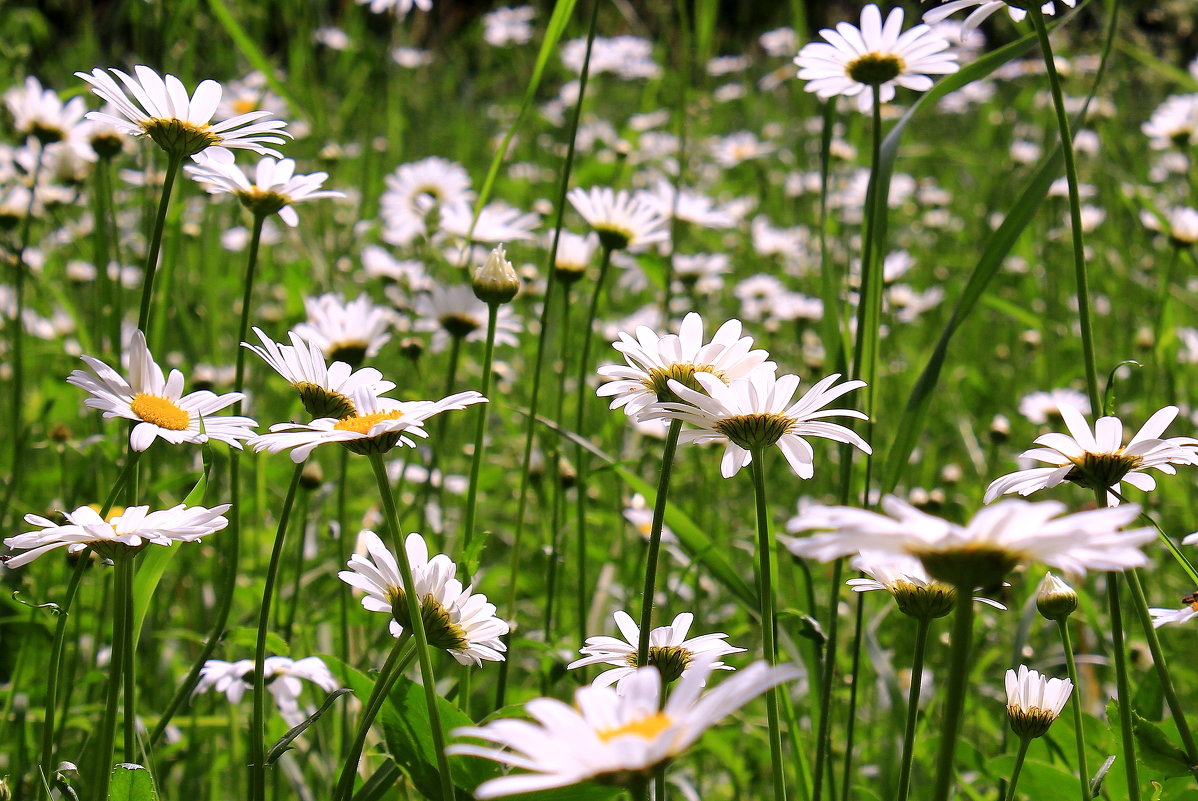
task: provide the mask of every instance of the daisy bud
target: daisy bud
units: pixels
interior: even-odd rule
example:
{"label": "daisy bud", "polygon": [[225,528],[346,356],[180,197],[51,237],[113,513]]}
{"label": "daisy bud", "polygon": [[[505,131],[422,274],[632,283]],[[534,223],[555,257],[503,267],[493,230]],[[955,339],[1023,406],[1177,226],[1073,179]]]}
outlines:
{"label": "daisy bud", "polygon": [[324,480],[323,471],[318,462],[307,462],[301,473],[300,482],[302,487],[307,490],[315,490],[319,488]]}
{"label": "daisy bud", "polygon": [[1078,595],[1074,589],[1050,572],[1048,572],[1040,585],[1036,598],[1038,610],[1044,618],[1054,621],[1062,621],[1075,611],[1078,605]]}
{"label": "daisy bud", "polygon": [[996,445],[1001,445],[1009,440],[1011,427],[1009,419],[1002,415],[996,415],[991,424],[988,433],[991,442]]}
{"label": "daisy bud", "polygon": [[424,343],[419,338],[409,337],[400,341],[400,351],[403,356],[413,362],[418,361],[424,350]]}
{"label": "daisy bud", "polygon": [[1008,720],[1014,733],[1022,739],[1033,739],[1043,736],[1058,717],[1072,690],[1072,682],[1068,679],[1048,679],[1036,671],[1020,666],[1018,673],[1014,670],[1008,670],[1005,677]]}
{"label": "daisy bud", "polygon": [[472,288],[476,297],[489,304],[502,304],[510,302],[519,291],[520,281],[511,263],[506,258],[502,243],[493,249],[483,265],[475,270],[472,279]]}

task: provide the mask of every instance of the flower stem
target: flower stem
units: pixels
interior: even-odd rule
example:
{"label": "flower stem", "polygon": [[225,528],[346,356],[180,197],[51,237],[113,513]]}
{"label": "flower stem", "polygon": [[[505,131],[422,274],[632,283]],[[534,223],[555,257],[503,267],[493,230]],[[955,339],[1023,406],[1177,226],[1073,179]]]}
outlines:
{"label": "flower stem", "polygon": [[637,666],[644,666],[648,664],[648,657],[655,583],[660,551],[660,544],[672,470],[681,424],[681,420],[673,419],[670,423],[666,438],[654,507],[647,553],[637,656]]}
{"label": "flower stem", "polygon": [[122,563],[128,561],[128,556],[117,557],[113,573],[113,596],[115,609],[112,618],[112,643],[108,665],[109,677],[104,713],[99,731],[99,745],[96,755],[96,774],[91,786],[95,788],[95,799],[107,799],[111,774],[112,760],[115,747],[116,727],[120,704],[120,695],[124,661],[124,651],[130,638],[123,606],[123,600],[132,588],[127,583],[129,576]]}
{"label": "flower stem", "polygon": [[1063,618],[1057,620],[1058,627],[1066,659],[1068,676],[1077,693],[1072,711],[1074,724],[1079,776],[1082,801],[1090,801],[1091,797],[1090,791],[1082,713],[1079,679],[1076,666],[1067,619]]}
{"label": "flower stem", "polygon": [[[1128,678],[1118,583],[1120,575],[1116,572],[1108,572],[1107,579],[1108,610],[1111,634],[1111,645],[1114,657],[1116,673],[1116,686],[1119,708],[1121,746],[1123,751],[1129,801],[1139,801],[1140,794],[1132,720],[1132,698]],[[1105,498],[1105,493],[1099,490],[1099,494]]]}
{"label": "flower stem", "polygon": [[955,773],[954,756],[962,718],[969,676],[974,611],[971,587],[957,587],[956,609],[952,631],[951,652],[943,719],[940,736],[935,783],[931,801],[949,801]]}
{"label": "flower stem", "polygon": [[911,672],[911,680],[904,733],[902,759],[897,797],[898,801],[907,801],[909,791],[913,760],[914,740],[917,727],[924,661],[927,641],[931,623],[930,619],[921,617],[917,619],[917,626]]}
{"label": "flower stem", "polygon": [[[839,594],[842,583],[844,559],[836,559],[833,565],[827,607],[828,633],[824,649],[820,688],[820,711],[817,735],[817,746],[813,771],[813,789],[812,798],[816,801],[822,801],[823,780],[831,749],[831,704],[832,690],[835,683],[836,657],[839,629]],[[848,489],[847,470],[845,470],[845,482],[842,489],[842,501],[847,501]],[[842,454],[852,452],[842,450]]]}
{"label": "flower stem", "polygon": [[1006,801],[1014,801],[1017,784],[1024,762],[1028,748],[1032,738],[1026,737],[1020,737],[1020,743],[1015,762],[1006,795]]}
{"label": "flower stem", "polygon": [[123,594],[117,596],[116,602],[120,605],[124,620],[124,635],[126,639],[123,650],[123,661],[121,668],[124,674],[123,754],[123,761],[130,763],[137,762],[136,753],[136,701],[134,624],[133,597],[133,587],[135,567],[134,558],[130,556],[116,559],[116,570],[124,572],[123,585]]}
{"label": "flower stem", "polygon": [[[486,425],[490,403],[479,404],[476,424],[474,448],[472,459],[464,522],[464,551],[469,557],[474,533],[479,478],[485,445]],[[490,389],[495,333],[499,303],[488,303],[488,323],[483,361],[481,394],[486,398]]]}
{"label": "flower stem", "polygon": [[45,714],[42,736],[42,752],[41,767],[42,775],[48,779],[54,775],[54,738],[58,688],[61,676],[66,637],[66,626],[69,614],[83,574],[87,566],[91,555],[90,550],[85,550],[78,555],[78,560],[73,570],[63,599],[58,609],[54,636],[48,668],[46,698],[44,706]]}
{"label": "flower stem", "polygon": [[361,719],[354,741],[346,758],[334,797],[334,801],[349,801],[352,795],[354,779],[369,730],[387,698],[387,694],[395,679],[399,677],[415,653],[410,632],[404,631],[394,644],[376,679],[370,696],[363,710]]}
{"label": "flower stem", "polygon": [[303,468],[302,462],[294,466],[292,476],[279,518],[273,546],[268,566],[259,617],[255,651],[255,663],[253,681],[254,698],[250,740],[251,759],[250,764],[250,801],[265,801],[265,747],[265,685],[264,666],[267,634],[269,629],[271,604],[278,575],[286,532]]}
{"label": "flower stem", "polygon": [[[764,449],[756,448],[752,450],[751,469],[755,493],[758,534],[758,589],[765,658],[770,665],[777,665],[774,617],[774,606],[771,559],[774,545],[769,525],[769,517],[765,494]],[[778,687],[769,690],[766,698],[768,717],[774,797],[775,801],[786,801],[786,777],[783,761],[779,714]]]}
{"label": "flower stem", "polygon": [[151,311],[153,283],[158,263],[166,217],[173,186],[184,157],[180,154],[168,153],[168,162],[161,196],[148,249],[144,271],[143,290],[139,308],[138,329],[148,336]]}
{"label": "flower stem", "polygon": [[440,780],[443,801],[455,801],[454,788],[445,751],[444,733],[439,712],[430,652],[412,572],[406,549],[400,535],[398,515],[382,456],[376,453],[369,456],[384,508],[384,514],[391,537],[398,567],[404,584],[404,595],[420,668],[421,678],[427,704],[432,737]]}

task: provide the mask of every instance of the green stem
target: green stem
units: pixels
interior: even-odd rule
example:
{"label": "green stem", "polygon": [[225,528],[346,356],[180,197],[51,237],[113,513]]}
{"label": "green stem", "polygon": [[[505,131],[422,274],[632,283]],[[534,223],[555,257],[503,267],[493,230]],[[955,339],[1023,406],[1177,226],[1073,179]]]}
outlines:
{"label": "green stem", "polygon": [[[352,546],[348,534],[347,497],[347,479],[349,450],[341,447],[338,458],[338,479],[336,509],[336,515],[338,535],[339,565],[346,565],[351,555]],[[350,649],[349,616],[349,592],[338,592],[338,640],[340,657],[348,664],[353,664]],[[350,741],[350,712],[348,704],[342,704],[340,714],[341,744],[343,750]]]}
{"label": "green stem", "polygon": [[46,698],[44,706],[45,714],[42,736],[42,752],[41,767],[42,775],[48,781],[53,777],[55,768],[54,755],[54,737],[58,690],[64,655],[68,617],[83,574],[88,564],[91,552],[86,549],[78,555],[77,562],[71,574],[64,598],[58,608],[54,636],[48,668]]}
{"label": "green stem", "polygon": [[376,453],[369,456],[383,502],[385,515],[402,581],[404,585],[404,595],[417,653],[428,712],[443,801],[454,801],[455,795],[447,757],[445,753],[444,732],[437,703],[438,698],[435,687],[435,677],[432,667],[431,656],[409,559],[399,529],[398,515],[381,454]]}
{"label": "green stem", "polygon": [[266,748],[265,741],[265,698],[266,694],[264,668],[267,635],[270,623],[270,610],[280,566],[284,542],[290,516],[303,469],[303,462],[295,465],[279,519],[267,571],[259,616],[255,650],[255,664],[253,678],[253,713],[250,737],[250,801],[264,801],[265,795]]}
{"label": "green stem", "polygon": [[1094,414],[1098,415],[1102,408],[1095,358],[1087,270],[1085,259],[1078,176],[1072,137],[1059,77],[1056,68],[1048,33],[1040,6],[1029,2],[1027,11],[1037,35],[1042,53],[1054,106],[1062,149],[1068,189],[1073,252],[1080,328],[1088,394]]}
{"label": "green stem", "polygon": [[957,587],[956,609],[951,640],[951,651],[943,720],[941,727],[935,783],[931,801],[946,801],[950,798],[955,772],[954,758],[965,702],[969,676],[974,612],[971,587]]}
{"label": "green stem", "polygon": [[[1111,637],[1116,673],[1116,685],[1119,708],[1121,746],[1123,753],[1129,801],[1139,801],[1140,794],[1132,720],[1132,698],[1128,677],[1118,583],[1120,573],[1111,572],[1107,574],[1107,591]],[[1105,497],[1105,493],[1098,491]]]}
{"label": "green stem", "polygon": [[136,701],[135,658],[133,596],[135,566],[133,556],[116,559],[116,569],[124,572],[123,585],[123,593],[116,600],[124,617],[124,629],[126,640],[123,650],[124,659],[121,668],[124,673],[124,704],[123,727],[124,740],[123,761],[130,763],[137,763],[136,750]]}
{"label": "green stem", "polygon": [[1022,737],[1020,743],[1006,795],[1006,801],[1014,801],[1017,784],[1024,762],[1028,748],[1032,738]]}
{"label": "green stem", "polygon": [[[238,334],[234,392],[240,392],[244,389],[245,357],[247,349],[241,345],[246,342],[249,328],[249,322],[261,234],[265,220],[265,215],[255,213],[248,253],[248,259],[243,280],[243,292]],[[239,401],[233,407],[233,414],[240,414],[243,402]]]}
{"label": "green stem", "polygon": [[394,682],[402,673],[414,654],[414,648],[410,633],[405,631],[396,640],[374,683],[371,694],[363,710],[358,729],[345,761],[333,801],[351,801],[355,776],[369,730],[387,698],[387,693]]}
{"label": "green stem", "polygon": [[907,801],[913,762],[914,740],[917,727],[923,668],[928,636],[932,620],[925,618],[918,618],[911,672],[911,684],[909,693],[903,743],[902,760],[899,780],[898,801]]}
{"label": "green stem", "polygon": [[95,788],[95,799],[107,799],[113,761],[117,723],[120,705],[120,694],[124,660],[124,650],[129,640],[122,600],[131,589],[126,587],[127,574],[120,564],[129,557],[118,557],[113,573],[113,590],[114,608],[112,618],[112,643],[109,661],[109,678],[104,712],[99,733],[99,744],[96,754],[96,774],[91,786]]}
{"label": "green stem", "polygon": [[1081,801],[1091,801],[1084,731],[1079,677],[1077,671],[1067,619],[1062,617],[1057,623],[1065,655],[1068,675],[1074,689],[1074,702],[1072,710],[1081,794]]}
{"label": "green stem", "polygon": [[[839,594],[842,583],[844,559],[836,559],[833,565],[827,608],[827,620],[828,632],[825,646],[820,685],[820,711],[817,735],[817,746],[813,771],[813,801],[822,801],[823,776],[831,753],[831,701],[836,669],[836,657],[839,629]],[[842,500],[847,500],[848,478],[842,486]]]}
{"label": "green stem", "polygon": [[[485,445],[486,425],[490,403],[479,404],[476,423],[474,449],[472,459],[464,522],[464,552],[469,558],[474,532],[479,478]],[[491,378],[495,333],[499,303],[488,303],[488,323],[484,353],[481,393],[484,397],[488,396]]]}
{"label": "green stem", "polygon": [[151,310],[153,283],[158,263],[166,217],[173,186],[184,157],[180,154],[168,153],[168,162],[161,196],[147,253],[143,281],[143,289],[139,310],[138,327],[148,338]]}
{"label": "green stem", "polygon": [[[774,546],[765,494],[764,448],[754,448],[751,452],[751,469],[755,493],[758,535],[758,589],[765,658],[770,665],[777,665],[777,653],[775,636],[773,588],[771,559]],[[774,797],[775,801],[786,801],[786,781],[783,761],[779,713],[778,688],[774,687],[767,695],[767,704]]]}
{"label": "green stem", "polygon": [[849,801],[852,788],[851,775],[854,752],[854,742],[859,683],[861,652],[864,635],[864,593],[853,593],[855,605],[854,627],[848,711],[844,739],[845,745],[843,758],[841,796],[844,801]]}
{"label": "green stem", "polygon": [[666,801],[666,791],[665,770],[663,767],[654,777],[654,801]]}
{"label": "green stem", "polygon": [[640,631],[637,655],[637,665],[643,666],[648,664],[648,656],[652,618],[653,603],[662,532],[664,525],[664,517],[673,464],[681,425],[681,420],[671,420],[666,438],[654,507],[647,553],[640,620]]}

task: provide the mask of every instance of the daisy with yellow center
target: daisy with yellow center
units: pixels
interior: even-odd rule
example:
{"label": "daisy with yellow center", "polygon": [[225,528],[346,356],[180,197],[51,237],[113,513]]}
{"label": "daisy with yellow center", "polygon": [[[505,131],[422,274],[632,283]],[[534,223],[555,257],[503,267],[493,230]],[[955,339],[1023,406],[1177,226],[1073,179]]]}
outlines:
{"label": "daisy with yellow center", "polygon": [[649,245],[668,241],[669,235],[667,220],[647,203],[623,190],[617,192],[605,187],[594,187],[588,191],[576,186],[567,196],[569,201],[596,233],[601,243],[607,251],[627,249],[634,251],[642,250]]}
{"label": "daisy with yellow center", "polygon": [[233,194],[253,215],[264,217],[276,213],[290,227],[298,226],[298,217],[291,205],[307,200],[345,197],[343,192],[319,189],[328,176],[324,171],[302,176],[295,174],[295,162],[290,159],[277,160],[269,156],[262,157],[256,168],[253,181],[236,165],[233,153],[225,148],[213,147],[193,157],[195,164],[185,166],[184,171],[203,186],[209,194]]}
{"label": "daisy with yellow center", "polygon": [[320,347],[328,359],[344,362],[354,368],[360,367],[365,359],[375,357],[391,337],[390,330],[396,321],[395,312],[389,308],[377,305],[366,295],[361,295],[350,302],[336,292],[303,299],[308,320],[296,326],[295,333],[305,340]]}
{"label": "daisy with yellow center", "polygon": [[608,784],[630,786],[641,783],[696,742],[705,731],[764,692],[801,675],[792,665],[772,667],[758,661],[704,694],[702,690],[715,664],[711,658],[699,658],[662,704],[662,680],[657,668],[639,668],[624,682],[622,694],[611,687],[586,686],[575,692],[575,707],[551,698],[536,698],[524,706],[532,721],[494,720],[483,726],[456,729],[453,736],[481,739],[500,747],[461,744],[450,746],[447,753],[477,756],[526,770],[482,783],[475,791],[475,797],[483,799],[569,786],[590,780]]}
{"label": "daisy with yellow center", "polygon": [[129,374],[127,379],[105,363],[86,355],[81,357],[91,371],[74,370],[66,381],[92,394],[83,402],[85,406],[102,410],[105,418],[118,417],[137,421],[130,435],[130,444],[134,451],[144,451],[159,437],[172,444],[201,444],[210,440],[220,441],[241,449],[240,441],[253,436],[257,423],[252,418],[237,416],[210,416],[244,399],[241,393],[219,395],[203,390],[183,395],[184,380],[181,371],[172,370],[166,378],[149,351],[142,331],[136,331],[128,352]]}

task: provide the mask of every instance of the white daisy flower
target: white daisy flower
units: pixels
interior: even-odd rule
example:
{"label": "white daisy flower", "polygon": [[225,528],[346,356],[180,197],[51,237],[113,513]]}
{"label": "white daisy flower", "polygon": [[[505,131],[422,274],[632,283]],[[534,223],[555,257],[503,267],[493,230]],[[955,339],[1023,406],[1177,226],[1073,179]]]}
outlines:
{"label": "white daisy flower", "polygon": [[103,520],[95,508],[86,505],[64,515],[67,524],[61,525],[38,515],[28,514],[24,518],[27,523],[41,528],[4,539],[5,546],[24,553],[7,556],[3,559],[4,566],[10,569],[20,567],[57,548],[66,547],[69,554],[77,554],[90,547],[106,559],[129,555],[148,544],[168,546],[175,542],[192,542],[226,527],[229,521],[222,515],[232,507],[227,503],[210,509],[198,506],[188,507],[181,504],[169,509],[151,512],[148,506],[127,507]]}
{"label": "white daisy flower", "polygon": [[600,367],[597,374],[609,381],[596,390],[599,397],[612,397],[610,409],[623,408],[628,416],[635,418],[654,402],[678,400],[668,387],[668,381],[674,378],[693,390],[702,389],[695,379],[698,372],[708,373],[725,383],[746,376],[758,370],[774,372],[777,364],[766,360],[769,354],[763,349],[752,350],[753,337],[741,337],[742,326],[739,320],[729,320],[722,324],[708,343],[704,342],[704,323],[699,313],[691,312],[684,317],[677,333],[660,336],[647,326],[638,326],[634,337],[622,331],[612,347],[624,355],[627,366],[620,365]]}
{"label": "white daisy flower", "polygon": [[793,555],[825,561],[866,552],[918,557],[931,577],[962,587],[989,587],[998,583],[1018,564],[1036,561],[1073,575],[1084,575],[1087,570],[1118,571],[1147,565],[1147,558],[1140,549],[1157,538],[1152,528],[1124,529],[1140,515],[1136,504],[1063,515],[1067,507],[1057,502],[1032,503],[1012,498],[982,509],[964,526],[926,514],[895,496],[883,497],[881,504],[884,515],[848,507],[811,506],[787,523],[789,532],[817,531],[811,536],[789,540],[786,544]]}
{"label": "white daisy flower", "polygon": [[83,99],[77,96],[64,104],[56,92],[44,88],[34,76],[27,76],[23,86],[11,88],[4,95],[4,101],[12,117],[13,129],[23,136],[32,136],[45,146],[70,139],[72,130],[80,124],[87,109]]}
{"label": "white daisy flower", "polygon": [[253,436],[257,423],[252,418],[237,416],[209,416],[245,398],[242,393],[215,394],[205,389],[183,396],[184,378],[180,371],[172,370],[166,378],[148,350],[143,332],[137,331],[133,336],[128,355],[130,367],[128,380],[103,362],[86,355],[81,357],[91,371],[74,370],[66,381],[93,395],[84,401],[84,406],[102,410],[105,418],[117,417],[138,421],[130,435],[130,446],[137,451],[145,451],[159,436],[171,444],[201,444],[210,440],[222,441],[240,450],[240,441]]}
{"label": "white daisy flower", "polygon": [[667,220],[673,218],[702,227],[716,229],[725,229],[735,227],[739,220],[738,216],[724,207],[718,206],[712,198],[700,192],[683,187],[679,189],[669,180],[662,178],[657,181],[651,189],[637,192],[635,198],[653,209],[658,215]]}
{"label": "white daisy flower", "polygon": [[594,187],[589,190],[576,187],[567,194],[568,200],[594,231],[605,248],[612,250],[629,249],[637,252],[652,244],[668,241],[670,235],[666,218],[643,201],[622,190],[618,192],[606,187]]}
{"label": "white daisy flower", "polygon": [[1083,393],[1073,389],[1064,388],[1043,392],[1033,392],[1022,397],[1019,402],[1019,412],[1030,422],[1036,425],[1044,425],[1051,419],[1057,419],[1061,417],[1060,409],[1061,405],[1069,405],[1085,414],[1090,414],[1089,398]]}
{"label": "white daisy flower", "polygon": [[382,238],[391,245],[407,246],[419,237],[430,235],[426,225],[431,215],[442,213],[444,209],[462,207],[471,210],[475,198],[468,173],[461,165],[438,157],[432,157],[402,165],[384,179],[387,187],[381,198],[380,213],[383,220]]}
{"label": "white daisy flower", "polygon": [[295,162],[289,158],[279,161],[269,156],[262,157],[256,168],[252,182],[236,164],[234,154],[225,148],[213,147],[193,156],[195,164],[185,166],[184,171],[203,186],[209,194],[232,194],[256,216],[266,216],[276,213],[289,227],[297,227],[298,217],[292,205],[306,200],[345,197],[343,192],[318,189],[329,176],[324,171],[306,175],[295,175]]}
{"label": "white daisy flower", "polygon": [[[694,618],[692,613],[680,613],[671,625],[654,628],[650,633],[648,664],[657,668],[666,684],[686,675],[697,660],[710,658],[714,660],[729,654],[743,652],[747,649],[730,646],[726,641],[728,634],[714,633],[686,639]],[[621,610],[613,614],[617,626],[628,642],[609,636],[589,637],[580,652],[584,657],[567,665],[568,669],[600,664],[613,665],[615,669],[602,672],[591,683],[596,687],[616,686],[621,693],[628,681],[636,674],[640,629],[630,615]],[[712,661],[706,666],[711,669],[734,670],[720,661]]]}
{"label": "white daisy flower", "polygon": [[1149,137],[1151,147],[1160,150],[1177,148],[1185,150],[1194,140],[1195,134],[1198,129],[1198,94],[1172,95],[1154,111],[1149,120],[1141,126],[1142,132]]}
{"label": "white daisy flower", "polygon": [[[415,593],[421,600],[421,614],[428,642],[432,646],[446,650],[459,664],[481,666],[482,661],[503,661],[506,647],[500,638],[509,632],[509,624],[495,615],[496,607],[483,595],[463,586],[455,577],[457,565],[444,554],[437,554],[430,559],[425,541],[419,533],[410,533],[406,539],[405,547],[413,576]],[[374,532],[364,530],[359,537],[359,547],[365,546],[366,554],[354,553],[348,563],[350,570],[337,573],[342,581],[365,593],[361,603],[366,610],[391,614],[390,631],[397,638],[410,624],[403,583],[395,557]]]}
{"label": "white daisy flower", "polygon": [[814,475],[814,451],[804,437],[814,436],[851,444],[866,453],[872,453],[869,444],[852,430],[838,424],[823,422],[820,418],[840,416],[868,419],[862,412],[849,409],[822,409],[827,403],[866,384],[856,379],[833,387],[840,375],[834,374],[821,380],[793,404],[792,399],[799,385],[799,378],[793,374],[777,378],[773,371],[757,371],[726,384],[711,373],[695,372],[694,379],[707,394],[696,391],[671,378],[667,380],[667,386],[681,402],[655,403],[639,414],[642,419],[678,419],[696,426],[700,430],[682,430],[678,441],[694,443],[727,442],[721,466],[722,475],[727,479],[751,462],[753,449],[776,445],[798,476],[807,480]]}
{"label": "white daisy flower", "polygon": [[[850,565],[868,576],[846,580],[846,584],[856,592],[884,591],[892,596],[901,612],[916,618],[933,619],[945,616],[954,609],[957,592],[953,585],[931,578],[919,560],[910,556],[871,552],[864,552],[854,557]],[[985,597],[974,596],[974,600],[1005,612],[1006,606]]]}
{"label": "white daisy flower", "polygon": [[[967,35],[998,10],[1005,8],[1013,21],[1020,22],[1026,17],[1027,11],[1005,0],[948,0],[926,11],[923,16],[924,23],[934,24],[959,11],[969,8],[975,8],[963,21],[961,31],[963,36]],[[1055,15],[1057,7],[1054,0],[1050,0],[1041,4],[1042,13],[1050,16]],[[1071,8],[1075,6],[1077,0],[1061,0],[1065,5]]]}
{"label": "white daisy flower", "polygon": [[484,26],[484,40],[493,47],[503,47],[526,44],[531,41],[533,34],[532,21],[537,13],[532,5],[526,5],[514,8],[500,8],[483,15],[482,19]]}
{"label": "white daisy flower", "polygon": [[291,459],[297,464],[303,462],[315,448],[323,444],[340,443],[352,452],[365,455],[385,452],[398,445],[416,447],[411,437],[428,437],[422,425],[429,418],[446,411],[463,409],[470,405],[488,401],[477,391],[460,392],[437,401],[415,401],[403,402],[376,396],[364,385],[355,389],[351,399],[355,410],[353,414],[340,418],[319,418],[307,424],[282,423],[273,425],[270,433],[254,437],[248,442],[256,453],[264,450],[272,454],[292,448]]}
{"label": "white daisy flower", "polygon": [[[1167,406],[1155,413],[1127,444],[1123,446],[1123,425],[1116,416],[1098,418],[1092,433],[1082,413],[1066,402],[1057,407],[1071,435],[1052,433],[1041,435],[1034,442],[1038,447],[1022,452],[1021,457],[1054,465],[1050,467],[1021,470],[996,479],[988,486],[983,502],[988,503],[1005,494],[1017,493],[1025,496],[1042,489],[1052,488],[1068,480],[1093,489],[1109,489],[1124,482],[1140,490],[1151,491],[1156,487],[1155,478],[1142,471],[1154,469],[1173,476],[1176,472],[1175,464],[1198,464],[1198,439],[1188,437],[1158,438],[1178,414],[1178,407]],[[1120,499],[1108,492],[1108,504],[1117,505]]]}
{"label": "white daisy flower", "polygon": [[1022,664],[1017,671],[1007,670],[1005,676],[1008,719],[1012,729],[1021,738],[1032,739],[1044,735],[1059,716],[1073,689],[1070,679],[1048,678]]}
{"label": "white daisy flower", "polygon": [[[572,284],[584,276],[592,261],[599,242],[597,235],[592,231],[585,236],[562,230],[560,234],[555,259],[554,268],[557,278],[565,283]],[[552,234],[545,238],[545,249],[552,246]]]}
{"label": "white daisy flower", "polygon": [[276,343],[255,326],[252,330],[262,342],[262,347],[243,342],[242,346],[255,353],[292,385],[299,394],[306,411],[313,417],[342,417],[353,414],[354,408],[351,398],[357,387],[365,387],[373,395],[381,395],[395,388],[395,383],[382,379],[382,374],[374,368],[366,367],[355,371],[345,362],[335,361],[326,366],[322,348],[318,344],[306,342],[294,332],[289,332],[291,346]]}
{"label": "white daisy flower", "polygon": [[513,241],[531,240],[535,238],[534,232],[540,223],[540,216],[534,212],[526,213],[502,202],[493,202],[484,207],[475,222],[473,207],[461,205],[447,206],[441,213],[440,230],[447,234],[476,243],[492,244]]}
{"label": "white daisy flower", "polygon": [[[147,135],[164,150],[180,156],[193,155],[209,147],[244,148],[266,155],[281,156],[267,144],[284,144],[283,136],[290,137],[283,120],[266,120],[270,112],[254,111],[211,125],[211,120],[220,102],[223,91],[220,84],[211,80],[202,81],[190,98],[183,84],[173,75],[160,76],[150,68],[139,65],[134,68],[136,79],[117,69],[109,70],[124,83],[124,89],[109,75],[97,67],[90,73],[78,72],[74,73],[91,85],[94,93],[111,104],[119,115],[102,112],[88,112],[87,118],[108,124],[131,136]],[[127,88],[132,100],[124,93]]]}
{"label": "white daisy flower", "polygon": [[295,333],[303,339],[320,347],[328,359],[346,362],[352,367],[359,367],[365,358],[373,358],[391,338],[389,331],[395,322],[395,314],[391,309],[377,305],[365,294],[347,302],[340,294],[328,293],[314,297],[305,297],[304,303],[308,319],[295,327]]}
{"label": "white daisy flower", "polygon": [[804,89],[825,99],[837,96],[856,97],[858,109],[865,113],[873,107],[873,89],[877,86],[880,102],[887,103],[894,99],[896,85],[922,92],[932,88],[933,82],[927,74],[946,74],[958,71],[957,56],[950,49],[950,43],[935,33],[926,25],[918,25],[905,32],[901,32],[904,15],[903,8],[893,8],[883,23],[878,6],[871,4],[862,9],[860,28],[846,22],[838,23],[835,30],[827,29],[819,31],[825,42],[809,43],[800,50],[793,63],[799,67],[798,77],[808,82]]}
{"label": "white daisy flower", "polygon": [[[469,284],[447,285],[436,285],[430,292],[419,294],[415,299],[414,310],[419,316],[413,326],[414,331],[433,332],[430,348],[434,352],[440,352],[454,338],[461,338],[465,341],[476,342],[485,340],[489,312],[488,305],[477,297]],[[495,345],[518,345],[517,335],[523,330],[519,319],[507,304],[499,307],[496,322]]]}
{"label": "white daisy flower", "polygon": [[640,668],[626,681],[622,695],[610,687],[585,686],[575,692],[575,707],[551,698],[536,698],[524,706],[532,721],[499,719],[480,727],[459,728],[452,733],[455,737],[477,738],[501,746],[497,748],[468,744],[451,745],[446,752],[454,755],[472,755],[520,768],[527,771],[486,781],[475,790],[475,797],[485,799],[574,785],[591,779],[622,784],[651,774],[654,769],[685,751],[708,729],[761,694],[782,683],[799,678],[800,672],[792,665],[772,667],[763,662],[753,663],[705,694],[700,693],[712,669],[712,662],[700,659],[662,703],[661,673],[651,667]]}
{"label": "white daisy flower", "polygon": [[1187,207],[1179,206],[1166,209],[1159,217],[1146,210],[1141,213],[1141,221],[1150,230],[1165,233],[1173,246],[1180,248],[1186,248],[1198,243],[1198,209]]}
{"label": "white daisy flower", "polygon": [[[265,683],[286,723],[293,727],[301,723],[315,710],[310,707],[301,709],[299,702],[303,689],[301,679],[312,683],[327,693],[338,689],[340,685],[327,666],[317,656],[295,660],[284,657],[272,656],[265,659],[262,666]],[[252,691],[255,662],[249,659],[232,662],[210,659],[202,667],[193,695],[212,690],[224,694],[230,703],[238,704],[247,691]]]}
{"label": "white daisy flower", "polygon": [[1180,608],[1148,608],[1153,621],[1153,626],[1157,628],[1169,624],[1182,624],[1198,617],[1198,591],[1180,598],[1184,605]]}
{"label": "white daisy flower", "polygon": [[402,20],[413,8],[426,12],[432,9],[432,0],[356,0],[358,4],[369,5],[370,11],[377,14],[391,11]]}

